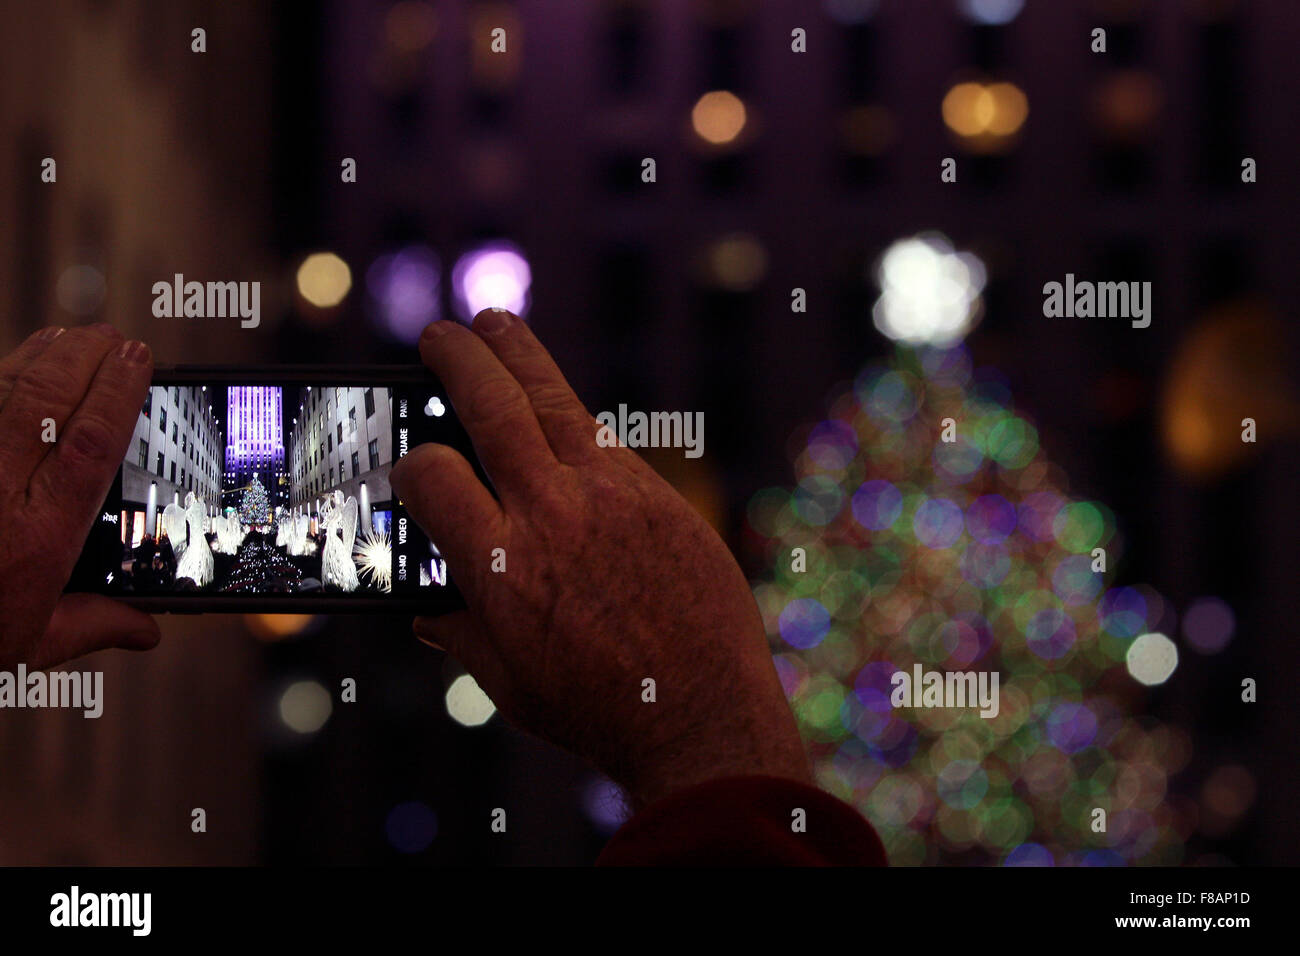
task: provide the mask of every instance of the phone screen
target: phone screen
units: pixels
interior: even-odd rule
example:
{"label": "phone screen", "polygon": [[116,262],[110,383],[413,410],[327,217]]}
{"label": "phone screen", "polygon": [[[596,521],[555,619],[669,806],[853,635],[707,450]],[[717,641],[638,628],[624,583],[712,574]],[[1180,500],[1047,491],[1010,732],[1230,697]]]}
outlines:
{"label": "phone screen", "polygon": [[275,611],[276,607],[408,600],[436,611],[437,605],[459,606],[445,560],[393,493],[389,479],[393,463],[423,441],[451,444],[473,460],[468,441],[437,381],[417,369],[369,383],[333,381],[315,375],[269,379],[266,372],[242,380],[188,370],[171,381],[157,374],[138,417],[131,442],[70,589],[99,591],[163,610],[252,608]]}

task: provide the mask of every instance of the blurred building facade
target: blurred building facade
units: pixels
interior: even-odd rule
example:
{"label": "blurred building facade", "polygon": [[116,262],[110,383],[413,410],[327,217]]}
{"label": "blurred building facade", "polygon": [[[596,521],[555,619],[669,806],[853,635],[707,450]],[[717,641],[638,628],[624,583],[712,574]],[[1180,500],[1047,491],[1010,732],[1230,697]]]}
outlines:
{"label": "blurred building facade", "polygon": [[[0,44],[0,140],[8,145],[7,175],[0,177],[0,347],[7,351],[41,325],[106,321],[152,345],[156,363],[219,362],[257,354],[253,334],[208,320],[154,318],[152,284],[182,272],[201,277],[267,279],[269,89],[269,11],[260,6],[150,0],[59,3],[6,5]],[[259,837],[257,717],[261,669],[255,645],[227,622],[163,617],[163,645],[148,655],[103,652],[67,666],[104,671],[104,716],[90,721],[77,712],[5,710],[0,724],[0,864],[234,864],[255,860]],[[163,489],[207,488],[212,431],[196,423],[180,451],[181,428],[170,405],[168,434],[137,435],[127,457],[136,466],[140,439],[148,441],[148,470]],[[192,53],[192,29],[207,29],[207,54]],[[192,810],[206,810],[207,833],[192,831]],[[46,158],[55,160],[55,182],[41,181]],[[197,439],[206,464],[186,463]],[[164,477],[152,466],[163,453]]]}

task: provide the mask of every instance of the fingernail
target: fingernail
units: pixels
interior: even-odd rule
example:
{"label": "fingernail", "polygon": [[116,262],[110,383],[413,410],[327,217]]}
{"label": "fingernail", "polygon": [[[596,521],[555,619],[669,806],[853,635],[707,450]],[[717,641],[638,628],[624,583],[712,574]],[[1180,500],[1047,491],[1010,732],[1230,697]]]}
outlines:
{"label": "fingernail", "polygon": [[413,630],[418,640],[423,643],[437,650],[445,652],[445,648],[438,643],[431,637],[432,629],[421,619],[417,618],[413,623]]}
{"label": "fingernail", "polygon": [[514,318],[509,311],[501,308],[491,308],[478,313],[473,322],[473,326],[475,330],[483,333],[492,334],[502,331],[512,323]]}
{"label": "fingernail", "polygon": [[150,355],[149,347],[145,342],[132,340],[124,343],[117,352],[118,357],[132,364],[144,365],[148,360]]}
{"label": "fingernail", "polygon": [[425,327],[421,336],[426,339],[432,339],[445,333],[449,327],[449,320],[436,320]]}
{"label": "fingernail", "polygon": [[446,653],[446,649],[432,639],[416,634],[419,641],[432,648],[441,652]]}
{"label": "fingernail", "polygon": [[43,342],[48,342],[53,340],[66,331],[65,327],[48,327],[38,332],[36,336],[37,340]]}
{"label": "fingernail", "polygon": [[120,337],[120,334],[116,328],[108,323],[98,323],[87,327],[89,331],[112,338]]}

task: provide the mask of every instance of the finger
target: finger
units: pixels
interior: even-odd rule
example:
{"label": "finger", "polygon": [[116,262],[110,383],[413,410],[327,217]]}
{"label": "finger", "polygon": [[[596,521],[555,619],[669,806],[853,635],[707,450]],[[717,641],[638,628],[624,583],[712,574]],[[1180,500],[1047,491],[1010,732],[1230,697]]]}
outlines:
{"label": "finger", "polygon": [[103,359],[121,343],[121,335],[109,325],[71,329],[56,337],[24,368],[18,371],[11,391],[0,413],[0,462],[10,488],[26,488],[34,471],[54,445],[46,440],[49,422],[53,421],[56,441],[62,434],[62,429],[83,399]]}
{"label": "finger", "polygon": [[53,339],[67,331],[61,327],[55,326],[41,329],[31,335],[19,345],[16,350],[0,360],[0,407],[2,407],[10,392],[19,371],[27,366]]}
{"label": "finger", "polygon": [[425,444],[416,447],[394,465],[390,474],[390,483],[416,522],[446,557],[454,579],[469,599],[474,588],[473,569],[489,559],[492,549],[503,544],[506,518],[498,503],[480,481],[467,460],[456,450],[444,445]]}
{"label": "finger", "polygon": [[476,642],[478,627],[471,611],[459,611],[436,617],[417,617],[413,622],[413,632],[420,641],[438,650],[448,653],[455,651],[458,660],[463,660],[466,645],[472,647]]}
{"label": "finger", "polygon": [[[52,515],[63,527],[50,530],[60,539],[79,543],[85,539],[122,464],[151,380],[152,356],[146,343],[128,340],[104,358],[80,404],[68,419],[51,451],[38,466],[29,483],[29,500],[42,503],[41,513]],[[75,550],[68,557],[75,562]]]}
{"label": "finger", "polygon": [[595,446],[596,422],[574,392],[552,357],[525,322],[504,309],[486,309],[473,319],[472,330],[479,335],[523,388],[550,446],[561,461],[572,463],[590,459]]}
{"label": "finger", "polygon": [[427,326],[419,344],[422,359],[442,381],[492,483],[504,500],[523,498],[539,473],[557,463],[524,391],[480,337],[456,322],[441,320]]}
{"label": "finger", "polygon": [[56,607],[44,637],[37,644],[30,664],[34,667],[44,669],[99,650],[116,647],[133,650],[149,650],[159,643],[161,635],[156,621],[149,615],[101,595],[85,594],[70,594],[62,597]]}

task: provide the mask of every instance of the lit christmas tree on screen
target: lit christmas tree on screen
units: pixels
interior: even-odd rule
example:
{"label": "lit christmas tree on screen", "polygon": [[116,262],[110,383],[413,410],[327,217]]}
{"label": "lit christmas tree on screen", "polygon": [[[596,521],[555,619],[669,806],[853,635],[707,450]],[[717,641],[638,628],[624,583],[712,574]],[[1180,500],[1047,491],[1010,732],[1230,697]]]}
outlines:
{"label": "lit christmas tree on screen", "polygon": [[255,474],[241,501],[240,516],[242,522],[249,525],[260,525],[267,524],[270,520],[270,511],[267,493],[258,478]]}

